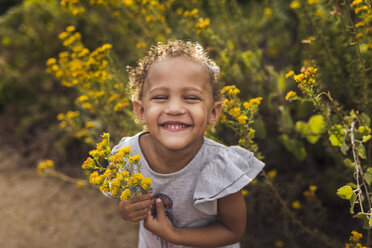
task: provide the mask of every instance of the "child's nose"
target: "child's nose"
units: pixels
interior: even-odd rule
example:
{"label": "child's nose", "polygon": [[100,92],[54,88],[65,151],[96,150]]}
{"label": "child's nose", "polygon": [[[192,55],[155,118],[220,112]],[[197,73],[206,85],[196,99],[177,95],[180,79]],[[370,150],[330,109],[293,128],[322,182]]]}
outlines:
{"label": "child's nose", "polygon": [[166,108],[165,113],[169,114],[174,115],[184,114],[186,111],[185,107],[183,103],[182,99],[171,99],[168,103],[168,104]]}

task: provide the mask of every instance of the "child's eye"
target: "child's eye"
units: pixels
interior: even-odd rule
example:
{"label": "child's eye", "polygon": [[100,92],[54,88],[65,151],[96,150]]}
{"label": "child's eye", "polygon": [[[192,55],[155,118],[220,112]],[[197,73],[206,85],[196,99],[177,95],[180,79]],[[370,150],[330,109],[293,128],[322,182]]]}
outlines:
{"label": "child's eye", "polygon": [[184,98],[186,99],[184,100],[192,102],[196,101],[200,101],[201,99],[199,97],[195,96],[188,96]]}
{"label": "child's eye", "polygon": [[164,96],[155,96],[151,99],[156,100],[165,100],[169,98],[165,96]]}

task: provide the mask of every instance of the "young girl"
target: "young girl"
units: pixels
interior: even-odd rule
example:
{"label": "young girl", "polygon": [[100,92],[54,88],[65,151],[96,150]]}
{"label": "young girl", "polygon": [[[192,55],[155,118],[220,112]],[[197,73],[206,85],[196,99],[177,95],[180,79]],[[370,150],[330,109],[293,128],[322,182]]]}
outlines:
{"label": "young girl", "polygon": [[201,46],[197,43],[174,41],[164,44],[160,44],[153,48],[137,67],[130,70],[130,82],[134,89],[133,109],[137,119],[148,129],[132,137],[123,138],[113,150],[114,153],[120,147],[131,146],[131,154],[140,154],[141,173],[146,177],[151,177],[153,190],[149,194],[139,196],[134,199],[119,201],[119,212],[123,219],[135,222],[140,221],[139,240],[139,248],[174,247],[239,247],[239,241],[245,232],[246,222],[246,210],[245,201],[240,191],[246,185],[260,172],[264,164],[255,158],[251,152],[237,146],[227,147],[204,137],[207,127],[215,124],[219,118],[222,108],[219,91],[217,84],[218,68],[213,61],[209,59]]}

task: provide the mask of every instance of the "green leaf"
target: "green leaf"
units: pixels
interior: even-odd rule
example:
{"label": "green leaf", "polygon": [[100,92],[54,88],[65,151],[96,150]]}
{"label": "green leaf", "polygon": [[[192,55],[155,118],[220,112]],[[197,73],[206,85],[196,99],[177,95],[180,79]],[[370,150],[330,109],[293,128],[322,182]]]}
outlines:
{"label": "green leaf", "polygon": [[348,150],[349,150],[349,146],[344,142],[343,142],[340,149],[341,149],[341,152],[345,155],[346,155]]}
{"label": "green leaf", "polygon": [[355,167],[354,168],[354,163],[348,158],[344,160],[344,164],[349,167],[354,169]]}
{"label": "green leaf", "polygon": [[357,218],[363,220],[363,228],[368,229],[370,228],[369,224],[369,220],[366,214],[362,213],[363,212],[358,212],[357,214],[352,217]]}
{"label": "green leaf", "polygon": [[362,125],[369,126],[370,126],[371,120],[370,122],[370,118],[367,114],[363,113],[360,115],[360,120]]}
{"label": "green leaf", "polygon": [[372,181],[372,168],[367,168],[366,172],[364,174],[364,179],[369,186],[371,185]]}
{"label": "green leaf", "polygon": [[353,189],[357,189],[357,185],[351,182],[350,181],[347,185],[352,187]]}
{"label": "green leaf", "polygon": [[308,124],[312,133],[315,134],[319,135],[325,132],[326,125],[325,124],[324,117],[321,115],[314,115],[309,119]]}
{"label": "green leaf", "polygon": [[344,186],[342,187],[337,190],[337,194],[340,198],[348,200],[350,200],[354,193],[352,188],[350,187],[352,186]]}
{"label": "green leaf", "polygon": [[290,152],[295,156],[297,160],[302,161],[306,158],[306,151],[304,146],[302,142],[298,140],[291,140],[286,134],[282,134],[279,138],[279,139],[281,142],[289,152]]}
{"label": "green leaf", "polygon": [[361,159],[366,159],[366,154],[365,149],[363,144],[357,143],[356,146],[356,150],[358,157],[363,158]]}
{"label": "green leaf", "polygon": [[369,220],[368,224],[369,222],[369,227],[372,227],[372,218],[370,217],[369,216]]}
{"label": "green leaf", "polygon": [[363,136],[362,141],[364,143],[368,141],[371,137],[371,135],[366,135],[368,136]]}
{"label": "green leaf", "polygon": [[353,214],[354,214],[354,208],[357,197],[355,193],[353,191],[353,193],[350,200],[350,205],[351,205],[350,209],[350,213]]}
{"label": "green leaf", "polygon": [[292,130],[293,126],[293,121],[290,114],[289,108],[286,108],[282,106],[279,106],[279,110],[281,111],[281,123],[280,127],[281,131],[285,133],[289,133]]}
{"label": "green leaf", "polygon": [[339,146],[341,147],[345,137],[345,132],[343,129],[341,125],[333,125],[328,132],[330,136],[329,139],[332,145],[335,146]]}

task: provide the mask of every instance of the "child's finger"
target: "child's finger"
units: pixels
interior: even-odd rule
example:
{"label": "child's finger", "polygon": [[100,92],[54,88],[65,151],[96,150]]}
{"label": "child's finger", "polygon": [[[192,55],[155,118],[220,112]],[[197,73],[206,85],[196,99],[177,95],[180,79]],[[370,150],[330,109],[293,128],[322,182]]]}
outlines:
{"label": "child's finger", "polygon": [[149,200],[153,197],[152,196],[151,192],[149,192],[146,194],[137,196],[130,200],[129,201],[130,203],[134,203],[142,201]]}
{"label": "child's finger", "polygon": [[161,199],[159,198],[157,199],[156,200],[156,205],[157,217],[160,218],[165,218],[166,216],[163,204]]}
{"label": "child's finger", "polygon": [[138,202],[132,203],[130,206],[133,212],[134,211],[139,211],[141,210],[150,208],[152,203],[151,199],[147,200],[145,200]]}

